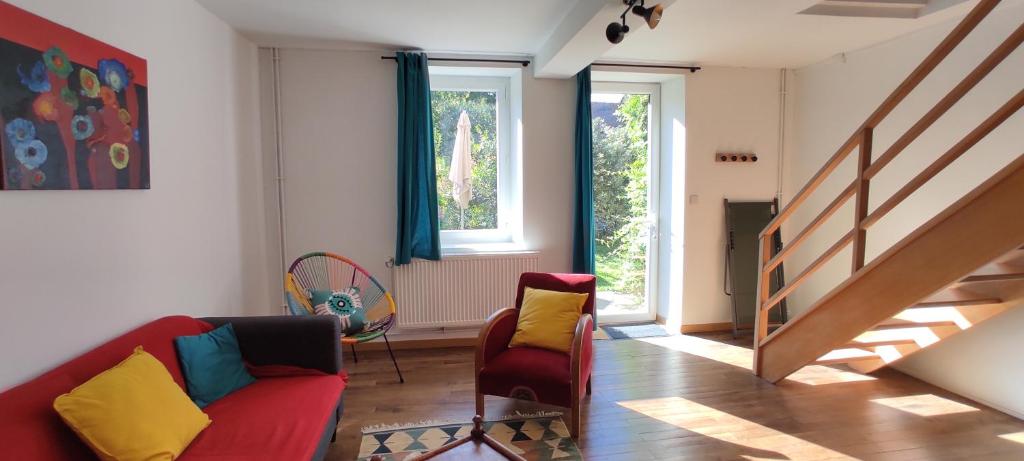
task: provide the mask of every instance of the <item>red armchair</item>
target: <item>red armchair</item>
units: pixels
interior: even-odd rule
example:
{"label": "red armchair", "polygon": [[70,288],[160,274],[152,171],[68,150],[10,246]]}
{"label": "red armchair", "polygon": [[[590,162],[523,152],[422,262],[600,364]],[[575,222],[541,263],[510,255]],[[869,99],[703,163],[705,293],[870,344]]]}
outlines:
{"label": "red armchair", "polygon": [[[515,307],[502,309],[489,318],[479,334],[476,356],[476,413],[484,416],[484,395],[490,395],[536,401],[571,408],[571,437],[578,438],[580,427],[581,397],[583,393],[590,394],[593,357],[593,314],[596,297],[596,279],[593,275],[573,274],[525,273],[520,277]],[[569,354],[531,347],[507,347],[515,332],[525,287],[547,290],[589,294],[588,298],[582,308],[582,315],[577,324]]]}

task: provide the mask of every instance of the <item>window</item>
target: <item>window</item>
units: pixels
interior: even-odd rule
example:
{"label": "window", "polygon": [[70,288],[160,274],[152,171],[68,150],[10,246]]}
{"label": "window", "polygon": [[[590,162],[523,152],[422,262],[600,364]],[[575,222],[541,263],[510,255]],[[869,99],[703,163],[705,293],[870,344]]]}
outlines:
{"label": "window", "polygon": [[[512,127],[517,126],[520,112],[518,69],[514,75],[507,69],[475,69],[444,67],[431,67],[431,95],[439,217],[442,247],[447,251],[471,251],[485,244],[512,244],[520,240],[521,224],[518,147]],[[468,129],[459,126],[463,113],[470,124]],[[460,129],[469,142],[458,143]]]}
{"label": "window", "polygon": [[656,313],[658,242],[658,201],[660,88],[657,84],[594,82],[591,100],[593,136],[593,172],[596,270],[598,277],[598,317],[604,323],[654,320]]}

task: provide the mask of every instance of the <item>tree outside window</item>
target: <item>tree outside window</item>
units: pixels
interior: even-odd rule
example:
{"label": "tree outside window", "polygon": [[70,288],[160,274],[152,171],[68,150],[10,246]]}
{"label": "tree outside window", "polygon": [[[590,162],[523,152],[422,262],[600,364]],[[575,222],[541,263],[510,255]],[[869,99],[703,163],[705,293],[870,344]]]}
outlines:
{"label": "tree outside window", "polygon": [[594,101],[593,105],[594,199],[596,253],[599,290],[627,294],[636,298],[638,303],[643,299],[646,281],[648,192],[648,129],[650,94],[624,94],[618,103]]}
{"label": "tree outside window", "polygon": [[[481,230],[498,228],[498,188],[497,93],[484,91],[450,91],[436,90],[431,93],[432,114],[433,118],[439,216],[441,230]],[[471,136],[471,153],[474,164],[472,170],[472,198],[464,213],[464,222],[460,216],[463,212],[452,195],[452,184],[448,177],[452,162],[452,157],[459,117],[462,111],[466,111],[472,123]]]}

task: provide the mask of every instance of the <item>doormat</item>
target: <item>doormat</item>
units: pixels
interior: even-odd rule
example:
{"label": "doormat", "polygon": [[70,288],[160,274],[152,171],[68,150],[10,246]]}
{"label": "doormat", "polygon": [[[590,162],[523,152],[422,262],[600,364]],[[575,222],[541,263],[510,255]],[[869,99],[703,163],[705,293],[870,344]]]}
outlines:
{"label": "doormat", "polygon": [[622,339],[628,339],[652,337],[662,337],[671,335],[660,325],[651,323],[649,324],[629,325],[605,326],[600,327],[614,340]]}
{"label": "doormat", "polygon": [[[557,416],[513,417],[499,421],[490,421],[482,423],[486,433],[513,452],[529,461],[577,461],[582,459],[579,449],[571,438],[564,422]],[[393,426],[401,429],[372,430],[375,428],[364,429],[358,461],[366,461],[375,455],[381,455],[385,461],[402,461],[414,459],[418,455],[443,446],[470,435],[473,423],[460,423],[417,426]]]}

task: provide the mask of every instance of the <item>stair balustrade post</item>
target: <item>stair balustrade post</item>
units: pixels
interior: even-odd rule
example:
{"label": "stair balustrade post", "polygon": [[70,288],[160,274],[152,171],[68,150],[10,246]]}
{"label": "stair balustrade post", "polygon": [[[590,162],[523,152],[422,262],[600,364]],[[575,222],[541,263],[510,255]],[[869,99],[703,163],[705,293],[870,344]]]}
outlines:
{"label": "stair balustrade post", "polygon": [[770,312],[762,307],[770,297],[770,271],[765,270],[767,262],[772,258],[772,233],[768,233],[759,238],[758,278],[754,332],[754,362],[753,366],[755,374],[760,376],[762,364],[760,352],[760,344],[768,334],[768,327]]}
{"label": "stair balustrade post", "polygon": [[863,223],[868,214],[868,206],[870,179],[866,177],[865,173],[870,166],[872,161],[873,127],[867,127],[862,130],[859,148],[855,197],[855,206],[852,268],[851,273],[855,273],[863,267],[865,262],[866,229]]}

